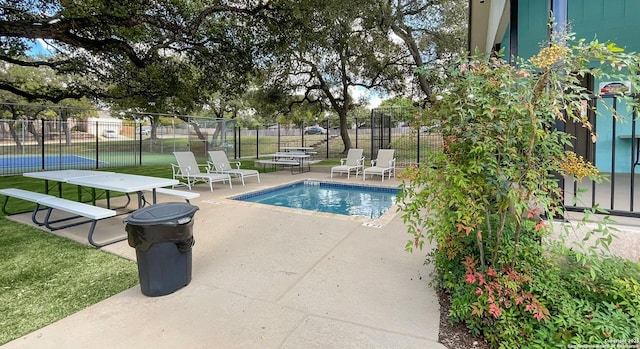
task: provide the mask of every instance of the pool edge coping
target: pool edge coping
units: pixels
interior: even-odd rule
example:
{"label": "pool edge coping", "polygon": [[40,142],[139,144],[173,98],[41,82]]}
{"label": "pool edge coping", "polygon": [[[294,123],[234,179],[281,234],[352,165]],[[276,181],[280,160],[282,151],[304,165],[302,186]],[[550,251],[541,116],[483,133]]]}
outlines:
{"label": "pool edge coping", "polygon": [[243,201],[235,199],[235,198],[266,190],[289,186],[306,181],[320,182],[350,186],[380,187],[392,189],[401,189],[397,186],[381,185],[373,185],[370,183],[345,183],[337,180],[327,179],[303,178],[289,181],[273,186],[265,186],[253,189],[244,193],[225,196],[219,200],[212,200],[214,201],[204,200],[203,202],[215,204],[222,203],[231,203],[239,206],[260,208],[264,208],[276,211],[302,214],[319,217],[330,218],[361,223],[364,226],[374,228],[382,228],[392,221],[398,215],[398,202],[388,208],[386,212],[379,217],[374,219],[369,218],[352,216],[301,209]]}

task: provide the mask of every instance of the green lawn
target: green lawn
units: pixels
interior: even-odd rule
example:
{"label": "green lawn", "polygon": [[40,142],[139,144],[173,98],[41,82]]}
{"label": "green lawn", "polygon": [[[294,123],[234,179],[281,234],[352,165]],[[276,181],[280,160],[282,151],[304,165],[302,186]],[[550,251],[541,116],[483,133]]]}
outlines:
{"label": "green lawn", "polygon": [[52,323],[133,286],[138,283],[137,267],[135,262],[78,243],[68,239],[59,237],[29,226],[9,221],[4,217],[0,217],[0,283],[0,329],[0,345]]}
{"label": "green lawn", "polygon": [[[136,262],[54,235],[33,227],[8,220],[0,212],[0,285],[0,345],[6,343],[72,314],[113,295],[132,287],[138,283],[137,267]],[[0,188],[14,187],[40,192],[44,191],[44,182],[20,176],[2,177]],[[171,177],[171,168],[165,165],[116,169],[120,172],[132,173],[163,177]],[[11,199],[11,211],[33,210],[33,204]],[[63,197],[76,198],[77,191],[74,187],[64,185]]]}

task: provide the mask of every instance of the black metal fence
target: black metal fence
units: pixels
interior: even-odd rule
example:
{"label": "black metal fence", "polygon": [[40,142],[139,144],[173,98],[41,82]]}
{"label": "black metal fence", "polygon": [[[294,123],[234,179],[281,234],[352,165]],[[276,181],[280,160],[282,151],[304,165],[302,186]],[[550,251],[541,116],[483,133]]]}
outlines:
{"label": "black metal fence", "polygon": [[437,130],[418,129],[401,124],[384,130],[388,140],[381,144],[376,134],[381,130],[369,127],[355,127],[345,131],[345,136],[336,126],[324,129],[326,133],[306,134],[305,129],[310,126],[292,127],[278,124],[267,127],[262,127],[251,129],[244,129],[236,128],[234,142],[230,144],[233,149],[228,149],[228,154],[236,158],[260,158],[279,151],[286,147],[311,147],[320,159],[339,159],[345,157],[345,140],[347,136],[352,148],[362,148],[367,162],[376,156],[378,148],[394,148],[398,167],[419,166],[428,163],[429,155],[442,150],[442,137]]}
{"label": "black metal fence", "polygon": [[[561,183],[565,192],[564,202],[568,209],[574,211],[581,211],[587,208],[599,207],[616,216],[640,217],[640,193],[635,190],[636,183],[640,183],[640,175],[637,171],[637,167],[640,163],[640,130],[637,111],[628,107],[614,95],[602,95],[597,98],[592,95],[592,100],[588,101],[589,108],[585,108],[585,115],[596,131],[597,140],[594,144],[590,131],[579,124],[572,123],[560,125],[562,130],[574,136],[572,148],[577,154],[595,165],[606,179],[598,183],[588,180],[577,182],[571,179],[562,179]],[[596,118],[592,108],[598,108],[600,115]]]}
{"label": "black metal fence", "polygon": [[11,119],[0,119],[0,175],[10,175],[39,170],[112,168],[157,163],[170,163],[174,161],[172,152],[190,150],[202,161],[206,160],[208,150],[225,150],[230,158],[258,159],[266,157],[287,147],[299,146],[312,147],[318,159],[337,160],[345,156],[345,146],[347,142],[354,148],[363,148],[367,162],[374,158],[379,148],[395,148],[398,167],[427,164],[430,154],[441,150],[442,139],[437,129],[408,127],[405,122],[397,121],[386,109],[384,113],[373,111],[371,118],[355,119],[351,128],[341,133],[337,120],[326,119],[314,124],[297,126],[277,124],[266,127],[245,128],[235,127],[235,120],[173,115],[161,121],[148,122],[156,115],[138,113],[122,119],[123,112],[109,114],[119,116],[115,118],[95,110],[90,114],[104,117],[70,118],[71,113],[63,108],[51,109],[50,118],[38,118],[47,107],[40,107],[40,112]]}
{"label": "black metal fence", "polygon": [[[55,109],[44,118],[42,113],[47,107],[40,106],[34,114],[4,112],[5,119],[0,119],[0,175],[10,175],[39,170],[112,168],[148,164],[169,164],[175,160],[172,152],[190,150],[202,161],[206,160],[208,150],[225,150],[230,158],[257,159],[267,157],[285,147],[301,146],[313,148],[319,159],[337,160],[345,156],[345,143],[350,143],[352,148],[363,148],[367,163],[376,156],[377,150],[383,148],[395,148],[397,167],[428,166],[432,155],[441,151],[443,141],[437,124],[410,127],[407,122],[417,110],[410,108],[386,108],[374,109],[369,118],[353,119],[350,129],[340,132],[338,120],[324,119],[316,124],[295,126],[282,124],[250,128],[237,128],[234,120],[172,115],[163,115],[164,120],[151,122],[157,115],[137,114],[122,118],[123,112],[115,113],[119,118],[76,118],[63,108]],[[598,132],[598,142],[593,143],[587,130],[572,124],[560,126],[575,137],[573,148],[578,154],[595,164],[610,179],[602,183],[561,180],[565,195],[564,202],[568,209],[575,210],[598,206],[620,216],[640,217],[640,194],[634,188],[640,181],[636,168],[640,162],[640,132],[634,112],[625,112],[626,106],[618,104],[614,97],[604,100],[627,121],[621,122],[608,118],[598,118],[597,125],[594,115],[587,115]],[[101,114],[94,110],[91,115]]]}
{"label": "black metal fence", "polygon": [[112,168],[154,163],[171,163],[173,159],[172,151],[195,149],[206,155],[206,150],[225,148],[228,143],[227,136],[233,137],[233,120],[223,120],[207,118],[177,118],[169,125],[153,125],[133,120],[111,119],[66,120],[58,119],[0,119],[0,175],[10,175],[42,170]]}

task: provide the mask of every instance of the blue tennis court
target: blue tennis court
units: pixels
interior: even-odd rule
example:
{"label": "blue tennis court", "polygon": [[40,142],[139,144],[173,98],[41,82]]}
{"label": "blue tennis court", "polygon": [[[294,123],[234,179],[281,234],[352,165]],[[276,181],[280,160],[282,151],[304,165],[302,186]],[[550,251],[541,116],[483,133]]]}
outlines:
{"label": "blue tennis court", "polygon": [[15,168],[49,168],[54,167],[56,168],[68,166],[89,165],[95,165],[97,160],[75,155],[57,155],[45,155],[44,157],[35,155],[19,156],[0,156],[0,169]]}

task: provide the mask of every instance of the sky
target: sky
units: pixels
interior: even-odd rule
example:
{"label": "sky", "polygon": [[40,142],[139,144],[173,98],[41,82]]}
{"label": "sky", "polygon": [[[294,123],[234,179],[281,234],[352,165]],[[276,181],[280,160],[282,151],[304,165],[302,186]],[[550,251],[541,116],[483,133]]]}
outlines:
{"label": "sky", "polygon": [[39,39],[34,42],[30,42],[27,44],[30,44],[31,48],[28,52],[27,50],[27,55],[31,56],[46,55],[50,53],[45,42]]}
{"label": "sky", "polygon": [[362,87],[358,87],[350,90],[352,96],[355,101],[359,101],[363,97],[367,98],[368,102],[365,106],[369,109],[377,108],[381,103],[383,99],[380,94],[375,91],[371,91],[366,89]]}

